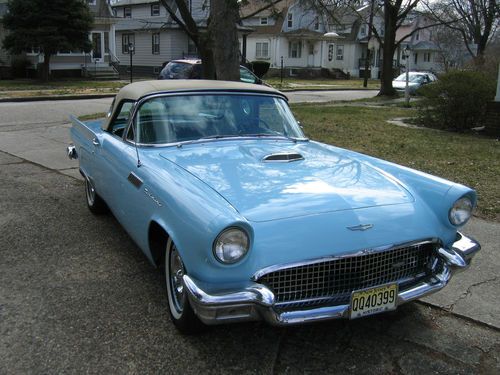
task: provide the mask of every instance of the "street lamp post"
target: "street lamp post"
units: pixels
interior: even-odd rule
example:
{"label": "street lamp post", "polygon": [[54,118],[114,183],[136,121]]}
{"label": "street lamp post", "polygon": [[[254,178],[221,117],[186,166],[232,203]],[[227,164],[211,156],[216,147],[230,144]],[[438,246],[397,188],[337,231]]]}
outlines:
{"label": "street lamp post", "polygon": [[410,60],[409,58],[410,56],[410,50],[409,46],[406,46],[403,51],[403,56],[405,57],[406,63],[406,73],[405,94],[405,99],[406,107],[409,107],[410,98],[409,81]]}
{"label": "street lamp post", "polygon": [[129,43],[128,46],[128,50],[130,57],[130,83],[134,82],[133,81],[133,56],[135,48],[133,43]]}

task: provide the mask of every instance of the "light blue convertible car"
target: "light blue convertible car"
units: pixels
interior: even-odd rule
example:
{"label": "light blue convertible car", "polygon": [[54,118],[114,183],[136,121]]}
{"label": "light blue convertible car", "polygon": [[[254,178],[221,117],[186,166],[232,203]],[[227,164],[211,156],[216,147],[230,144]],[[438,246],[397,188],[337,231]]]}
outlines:
{"label": "light blue convertible car", "polygon": [[87,206],[95,214],[110,210],[154,265],[165,268],[166,295],[172,320],[182,332],[193,332],[204,325],[263,319],[272,324],[284,325],[340,318],[357,318],[395,309],[401,304],[440,290],[447,284],[454,272],[466,268],[480,247],[476,241],[459,233],[458,229],[467,222],[476,203],[476,193],[470,188],[372,157],[307,139],[291,112],[283,94],[271,88],[235,82],[174,80],[133,83],[118,92],[106,120],[83,123],[74,117],[68,156],[78,160],[84,178]]}

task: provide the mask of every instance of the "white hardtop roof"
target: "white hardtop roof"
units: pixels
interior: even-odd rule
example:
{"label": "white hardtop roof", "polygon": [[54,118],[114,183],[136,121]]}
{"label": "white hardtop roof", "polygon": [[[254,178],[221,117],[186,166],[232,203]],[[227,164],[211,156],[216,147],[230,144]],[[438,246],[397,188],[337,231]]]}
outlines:
{"label": "white hardtop roof", "polygon": [[237,91],[258,92],[268,94],[277,94],[286,97],[284,94],[273,88],[262,85],[238,82],[211,80],[152,80],[150,81],[141,81],[124,86],[117,94],[115,102],[117,103],[124,99],[133,100],[137,100],[145,96],[158,93],[168,93],[178,91]]}

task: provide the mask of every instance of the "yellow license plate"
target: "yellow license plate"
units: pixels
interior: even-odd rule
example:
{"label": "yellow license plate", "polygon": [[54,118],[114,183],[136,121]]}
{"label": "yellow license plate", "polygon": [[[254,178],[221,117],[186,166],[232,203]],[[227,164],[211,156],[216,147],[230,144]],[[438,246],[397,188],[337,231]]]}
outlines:
{"label": "yellow license plate", "polygon": [[398,293],[398,288],[397,284],[388,284],[388,285],[371,288],[352,292],[350,306],[350,319],[354,319],[387,311],[396,309],[396,305]]}

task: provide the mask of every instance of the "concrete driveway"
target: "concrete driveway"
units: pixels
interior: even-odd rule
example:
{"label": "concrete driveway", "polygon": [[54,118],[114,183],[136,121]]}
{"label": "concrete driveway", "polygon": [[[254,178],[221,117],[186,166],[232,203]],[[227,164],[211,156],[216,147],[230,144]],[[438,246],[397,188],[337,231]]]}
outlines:
{"label": "concrete driveway", "polygon": [[500,225],[475,219],[464,231],[480,240],[484,247],[469,270],[457,276],[445,290],[426,299],[427,305],[416,303],[404,306],[395,313],[352,322],[341,321],[294,328],[278,329],[257,323],[211,329],[199,337],[183,337],[176,332],[168,318],[160,273],[152,267],[112,216],[95,217],[85,208],[82,182],[78,180],[77,163],[66,158],[64,149],[69,140],[67,118],[70,113],[81,114],[107,111],[110,99],[99,99],[79,102],[0,103],[0,210],[0,260],[0,373],[108,372],[119,373],[235,373],[405,373],[500,373],[500,296],[498,248]]}

